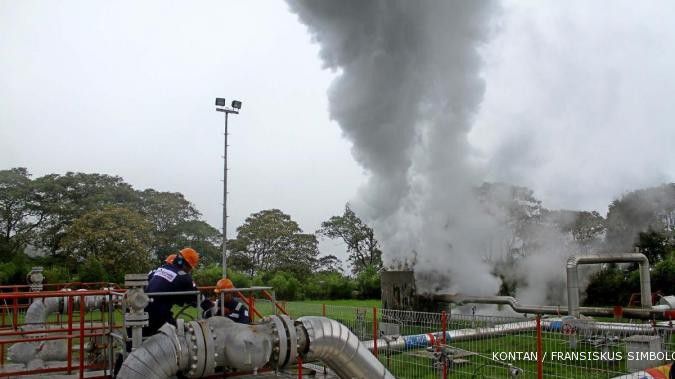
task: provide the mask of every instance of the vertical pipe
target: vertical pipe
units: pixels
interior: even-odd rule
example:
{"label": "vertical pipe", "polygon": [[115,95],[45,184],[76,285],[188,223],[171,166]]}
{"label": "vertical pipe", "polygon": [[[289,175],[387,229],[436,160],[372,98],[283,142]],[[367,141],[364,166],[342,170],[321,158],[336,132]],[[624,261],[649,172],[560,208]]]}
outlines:
{"label": "vertical pipe", "polygon": [[301,355],[298,355],[297,357],[298,379],[302,379],[303,377],[303,363]]}
{"label": "vertical pipe", "polygon": [[85,299],[83,294],[79,299],[80,307],[80,323],[79,338],[80,342],[79,351],[79,379],[84,379],[84,368],[85,364],[84,359],[84,347],[85,343],[84,338],[85,319],[86,315],[85,310]]}
{"label": "vertical pipe", "polygon": [[[447,341],[446,339],[447,327],[447,315],[445,311],[442,311],[441,318],[442,336],[441,340],[443,347],[444,349]],[[442,375],[443,379],[447,379],[448,368],[447,361],[447,357],[443,362],[443,371]]]}
{"label": "vertical pipe", "polygon": [[537,356],[537,375],[538,379],[543,379],[543,351],[542,338],[541,319],[541,315],[537,314],[536,318],[536,322]]}
{"label": "vertical pipe", "polygon": [[70,375],[72,371],[72,343],[73,321],[73,298],[68,296],[68,331],[67,356],[67,371]]}
{"label": "vertical pipe", "polygon": [[650,277],[650,270],[649,261],[645,258],[644,262],[640,262],[639,267],[640,272],[641,290],[641,304],[643,308],[651,308],[652,306],[651,288]]}
{"label": "vertical pipe", "polygon": [[322,316],[325,317],[326,317],[326,304],[324,304],[326,303],[322,304]]}
{"label": "vertical pipe", "polygon": [[377,343],[378,339],[378,335],[377,314],[377,308],[373,306],[373,339],[374,343],[373,348],[373,355],[378,358],[378,348]]}
{"label": "vertical pipe", "polygon": [[4,355],[5,345],[4,343],[0,343],[0,367],[4,367]]}

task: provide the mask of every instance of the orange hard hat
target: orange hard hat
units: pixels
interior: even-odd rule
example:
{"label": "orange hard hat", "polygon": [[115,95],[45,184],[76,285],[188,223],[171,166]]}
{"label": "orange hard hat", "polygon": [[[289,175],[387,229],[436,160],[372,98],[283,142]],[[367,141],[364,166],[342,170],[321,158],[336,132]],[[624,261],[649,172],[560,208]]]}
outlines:
{"label": "orange hard hat", "polygon": [[199,254],[194,249],[190,248],[184,248],[179,253],[191,268],[196,268],[198,264],[199,260]]}
{"label": "orange hard hat", "polygon": [[171,254],[166,258],[165,263],[169,264],[173,263],[174,259],[176,258],[176,254]]}
{"label": "orange hard hat", "polygon": [[234,284],[231,280],[226,278],[222,278],[217,282],[216,287],[214,291],[215,293],[219,293],[223,290],[235,288]]}

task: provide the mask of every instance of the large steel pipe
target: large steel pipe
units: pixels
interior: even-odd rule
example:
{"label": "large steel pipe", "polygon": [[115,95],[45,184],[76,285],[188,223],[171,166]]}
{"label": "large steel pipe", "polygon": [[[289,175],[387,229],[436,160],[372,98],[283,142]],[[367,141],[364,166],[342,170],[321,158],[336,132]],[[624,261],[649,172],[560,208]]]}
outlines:
{"label": "large steel pipe", "polygon": [[371,379],[379,378],[386,379],[396,379],[355,335],[344,325],[334,320],[323,317],[309,317],[301,317],[298,321],[306,333],[307,337],[307,346],[299,346],[308,356],[322,361],[342,378]]}
{"label": "large steel pipe", "polygon": [[605,263],[638,263],[640,272],[641,304],[643,308],[648,309],[652,307],[650,278],[649,267],[649,262],[647,258],[644,254],[636,253],[629,254],[607,255],[593,255],[573,256],[568,259],[567,264],[567,281],[568,303],[568,312],[570,315],[578,318],[581,313],[579,305],[579,297],[580,289],[578,270],[578,265]]}
{"label": "large steel pipe", "polygon": [[278,369],[294,362],[298,354],[319,359],[344,379],[394,378],[347,327],[336,321],[321,317],[304,317],[295,322],[286,316],[272,316],[255,325],[238,324],[224,317],[213,317],[206,320],[185,323],[179,319],[176,327],[166,324],[160,329],[160,333],[148,339],[130,354],[124,362],[117,377],[125,379],[166,379],[174,376],[179,372],[190,379],[214,374],[217,367],[231,367],[244,371],[256,371],[267,363]]}

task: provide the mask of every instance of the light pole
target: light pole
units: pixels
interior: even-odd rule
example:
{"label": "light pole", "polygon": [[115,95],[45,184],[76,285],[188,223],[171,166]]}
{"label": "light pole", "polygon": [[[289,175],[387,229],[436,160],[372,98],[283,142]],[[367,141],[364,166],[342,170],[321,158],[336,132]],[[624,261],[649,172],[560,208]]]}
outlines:
{"label": "light pole", "polygon": [[215,104],[216,106],[216,111],[223,112],[225,116],[224,147],[224,153],[223,157],[224,161],[223,197],[223,225],[222,229],[223,234],[222,241],[222,262],[223,278],[227,277],[226,268],[227,270],[227,234],[227,170],[228,172],[227,163],[228,117],[230,113],[234,114],[238,114],[243,102],[235,100],[231,102],[231,107],[226,107],[226,100],[223,98],[216,98]]}

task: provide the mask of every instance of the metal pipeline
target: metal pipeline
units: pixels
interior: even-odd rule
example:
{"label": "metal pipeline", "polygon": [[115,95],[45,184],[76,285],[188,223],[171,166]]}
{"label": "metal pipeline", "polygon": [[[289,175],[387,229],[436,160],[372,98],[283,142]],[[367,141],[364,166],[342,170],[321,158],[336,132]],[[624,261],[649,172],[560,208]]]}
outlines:
{"label": "metal pipeline", "polygon": [[640,253],[632,253],[628,254],[623,254],[607,256],[601,255],[595,255],[573,256],[568,259],[567,264],[567,281],[568,303],[568,312],[570,315],[578,318],[582,312],[579,306],[579,295],[580,289],[578,273],[578,266],[584,264],[611,263],[638,263],[640,272],[641,304],[643,308],[648,309],[652,307],[651,291],[649,267],[649,262],[646,256]]}
{"label": "metal pipeline", "polygon": [[[570,323],[580,334],[585,334],[601,332],[606,335],[612,335],[625,336],[635,334],[643,334],[650,335],[655,333],[655,328],[649,324],[636,324],[601,322],[573,319],[541,319],[541,326],[543,330],[554,332],[562,332],[564,323]],[[446,343],[458,342],[504,336],[510,334],[534,330],[536,326],[536,321],[530,320],[500,324],[494,326],[479,328],[470,328],[446,331]],[[402,352],[408,349],[417,349],[435,345],[443,336],[443,331],[430,333],[377,339],[378,351]],[[374,340],[362,342],[370,350],[374,349]]]}
{"label": "metal pipeline", "polygon": [[310,359],[315,358],[321,360],[342,378],[349,378],[368,379],[372,378],[395,379],[395,378],[353,333],[344,325],[334,320],[323,317],[313,317],[309,316],[298,319],[298,323],[306,333],[307,343],[300,346],[300,351]]}
{"label": "metal pipeline", "polygon": [[176,328],[166,323],[156,335],[152,336],[130,354],[124,362],[117,377],[127,379],[163,379],[173,377],[179,372],[190,379],[214,374],[217,367],[226,367],[255,372],[266,364],[276,368],[282,368],[293,362],[299,354],[309,358],[313,357],[321,360],[342,378],[368,379],[373,378],[393,379],[394,378],[347,327],[333,320],[321,317],[302,317],[295,322],[286,316],[272,316],[255,325],[238,324],[225,317],[212,317],[206,320],[186,322],[178,319]]}
{"label": "metal pipeline", "polygon": [[[488,296],[480,297],[457,294],[435,294],[430,297],[435,301],[459,304],[498,304],[507,305],[518,313],[542,314],[557,315],[568,315],[570,310],[557,306],[521,305],[517,299],[509,296]],[[666,306],[658,306],[647,309],[641,308],[623,308],[622,311],[625,316],[640,319],[649,319],[653,317],[660,318],[664,318],[664,312],[668,310]],[[587,316],[614,317],[614,308],[606,307],[578,307],[577,310]]]}
{"label": "metal pipeline", "polygon": [[[492,327],[459,329],[445,332],[446,339],[446,343],[466,341],[487,338],[496,337],[535,329],[536,325],[535,321],[529,320],[524,321],[500,324]],[[378,351],[382,351],[401,352],[408,349],[414,349],[423,348],[434,345],[443,338],[443,331],[423,334],[400,336],[393,338],[381,338],[377,340]],[[363,342],[367,349],[373,350],[374,346],[374,340]],[[542,321],[542,326],[548,329],[550,322]]]}
{"label": "metal pipeline", "polygon": [[[21,342],[11,345],[8,349],[8,357],[14,362],[27,364],[36,359],[44,361],[62,361],[67,359],[67,345],[65,340],[48,340],[37,342]],[[26,331],[33,331],[45,328],[49,315],[56,313],[62,313],[67,309],[68,297],[47,297],[45,298],[36,298],[27,309],[25,316],[25,324],[22,329]],[[85,296],[85,307],[89,310],[98,308],[104,300],[104,296]],[[74,306],[79,304],[80,298],[76,297],[72,299]],[[38,337],[41,335],[32,333],[24,335],[26,337]]]}

